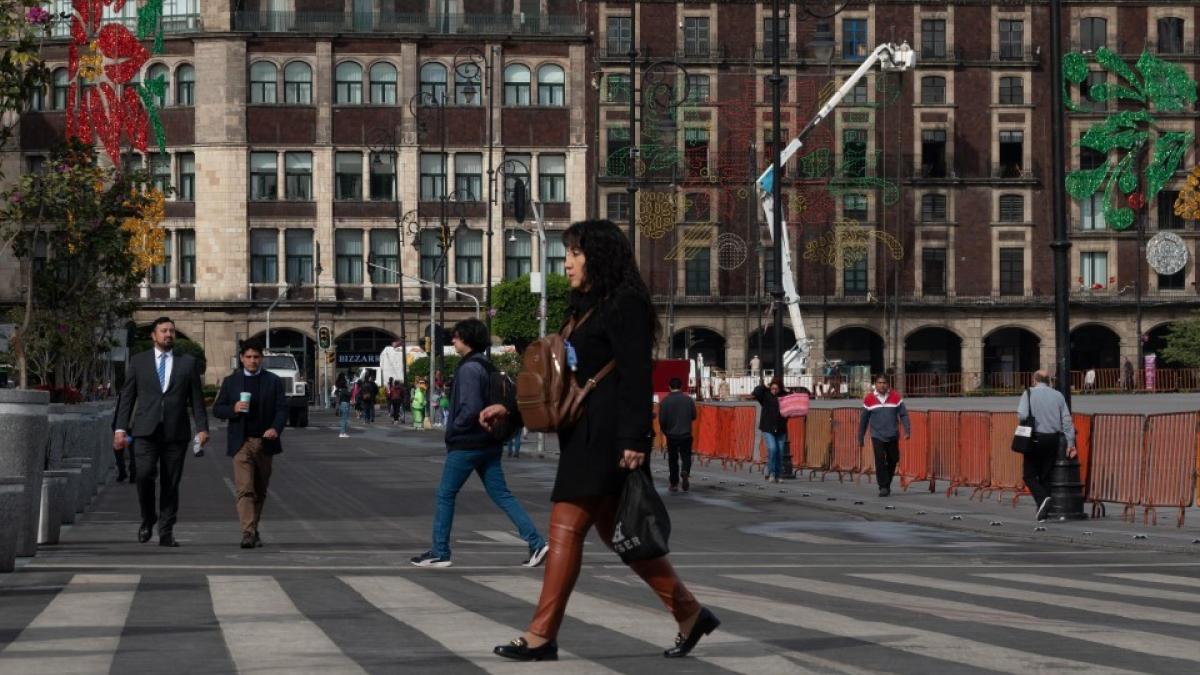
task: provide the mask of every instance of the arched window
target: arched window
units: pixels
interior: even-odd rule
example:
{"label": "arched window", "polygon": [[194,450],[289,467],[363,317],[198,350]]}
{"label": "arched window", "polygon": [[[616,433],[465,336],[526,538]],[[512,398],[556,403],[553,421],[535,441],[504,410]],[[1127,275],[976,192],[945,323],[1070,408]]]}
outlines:
{"label": "arched window", "polygon": [[922,197],[921,206],[921,222],[946,222],[946,196],[941,194],[927,194]]}
{"label": "arched window", "polygon": [[189,64],[184,64],[177,67],[175,77],[175,96],[176,104],[180,106],[194,106],[195,68]]}
{"label": "arched window", "polygon": [[530,86],[531,78],[529,69],[525,66],[518,64],[514,64],[506,67],[504,71],[504,106],[530,106]]}
{"label": "arched window", "polygon": [[1085,51],[1095,51],[1102,47],[1106,46],[1106,34],[1107,22],[1105,18],[1091,17],[1085,17],[1080,20],[1080,44],[1079,49]]}
{"label": "arched window", "polygon": [[358,63],[350,61],[339,63],[335,70],[335,104],[360,104],[364,101],[362,95],[363,81],[363,69]]}
{"label": "arched window", "polygon": [[538,98],[540,106],[563,106],[565,101],[564,86],[565,78],[563,69],[556,65],[545,65],[538,69]]}
{"label": "arched window", "polygon": [[[162,78],[167,85],[169,85],[169,68],[164,64],[158,63],[153,65],[148,69],[146,79],[147,83],[157,79]],[[155,104],[160,108],[166,107],[168,98],[166,89],[165,87],[161,95],[155,96]]]}
{"label": "arched window", "polygon": [[381,62],[372,65],[369,72],[370,78],[370,102],[373,104],[394,105],[396,101],[397,71],[395,67],[388,63]]}
{"label": "arched window", "polygon": [[1015,194],[1006,194],[999,197],[999,220],[1002,222],[1024,222],[1024,196]]}
{"label": "arched window", "polygon": [[65,110],[67,106],[68,91],[70,87],[70,78],[67,68],[59,68],[53,72],[52,84],[51,109],[56,110]]}
{"label": "arched window", "polygon": [[300,105],[312,105],[312,73],[311,68],[306,62],[295,61],[286,65],[284,73],[285,97],[285,103]]}
{"label": "arched window", "polygon": [[447,71],[446,66],[435,62],[429,62],[422,66],[420,72],[420,88],[422,104],[433,104],[444,103],[446,99]]}
{"label": "arched window", "polygon": [[273,104],[277,102],[277,68],[272,62],[260,61],[252,64],[250,70],[250,103],[255,104]]}
{"label": "arched window", "polygon": [[924,104],[944,104],[946,101],[945,91],[946,87],[946,79],[941,76],[926,76],[921,78],[921,102]]}

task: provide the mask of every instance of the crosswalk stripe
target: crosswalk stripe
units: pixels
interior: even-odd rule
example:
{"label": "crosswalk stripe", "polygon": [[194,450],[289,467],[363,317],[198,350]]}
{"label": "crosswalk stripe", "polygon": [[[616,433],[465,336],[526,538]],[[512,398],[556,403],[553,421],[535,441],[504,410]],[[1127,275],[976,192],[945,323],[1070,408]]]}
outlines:
{"label": "crosswalk stripe", "polygon": [[1151,583],[1182,586],[1200,588],[1200,578],[1194,577],[1185,577],[1152,573],[1109,573],[1100,575],[1102,576]]}
{"label": "crosswalk stripe", "polygon": [[[649,641],[655,634],[664,634],[664,642],[673,634],[673,621],[665,611],[656,611],[617,603],[574,590],[569,600],[569,617],[643,641]],[[704,639],[693,656],[696,660],[712,664],[733,672],[752,674],[792,674],[826,672],[861,673],[866,671],[848,669],[828,660],[792,651],[785,656],[817,666],[819,670],[805,668],[780,655],[739,656],[719,657],[705,654],[705,646],[738,644],[752,646],[748,651],[760,652],[764,646],[751,639],[719,629]],[[540,596],[541,582],[536,579],[492,576],[469,576],[469,580],[516,599],[532,603]]]}
{"label": "crosswalk stripe", "polygon": [[974,667],[1024,675],[1030,672],[1074,671],[1115,675],[1130,675],[1133,671],[1104,667],[1093,664],[1036,654],[904,625],[863,620],[787,601],[771,600],[747,594],[743,591],[731,591],[715,587],[691,585],[691,589],[705,604],[752,616],[774,623],[798,627],[815,632],[845,637],[920,656]]}
{"label": "crosswalk stripe", "polygon": [[854,574],[853,576],[872,580],[938,589],[997,599],[1008,599],[1055,606],[1120,617],[1124,619],[1157,622],[1200,627],[1200,613],[1187,612],[1153,607],[1146,607],[1128,603],[1059,594],[1037,592],[1025,589],[1006,588],[1000,586],[951,581],[942,579],[903,574]]}
{"label": "crosswalk stripe", "polygon": [[[531,664],[507,660],[492,654],[493,645],[506,643],[522,631],[500,623],[457,605],[413,582],[397,577],[365,576],[339,576],[340,580],[362,596],[367,601],[385,613],[436,641],[453,653],[487,672],[502,675],[526,675]],[[573,674],[607,674],[615,672],[560,649],[559,658],[571,660],[570,669]]]}
{"label": "crosswalk stripe", "polygon": [[527,542],[515,535],[509,532],[500,530],[485,530],[481,531],[474,531],[478,534],[494,542],[524,546],[528,546]]}
{"label": "crosswalk stripe", "polygon": [[74,577],[0,655],[0,674],[34,675],[43,673],[61,675],[104,673],[109,671],[120,642],[122,631],[140,580],[139,575],[91,575],[81,574]]}
{"label": "crosswalk stripe", "polygon": [[1200,594],[1173,590],[1155,589],[1077,579],[1028,574],[1009,574],[978,574],[974,576],[1031,584],[1066,588],[1142,598],[1152,598],[1185,602],[1200,603]]}
{"label": "crosswalk stripe", "polygon": [[302,614],[275,579],[270,576],[208,576],[208,582],[214,613],[220,625],[225,642],[239,671],[245,673],[311,673],[318,675],[333,673],[366,673],[355,662],[344,654],[324,632]]}
{"label": "crosswalk stripe", "polygon": [[1200,642],[1153,633],[1064,620],[1058,620],[1010,611],[989,608],[974,604],[928,597],[917,594],[901,593],[872,589],[867,593],[859,586],[790,577],[782,575],[730,575],[730,578],[837,598],[853,597],[857,602],[881,605],[901,610],[921,612],[952,621],[965,621],[1020,630],[1026,630],[1089,642],[1147,654],[1200,662]]}

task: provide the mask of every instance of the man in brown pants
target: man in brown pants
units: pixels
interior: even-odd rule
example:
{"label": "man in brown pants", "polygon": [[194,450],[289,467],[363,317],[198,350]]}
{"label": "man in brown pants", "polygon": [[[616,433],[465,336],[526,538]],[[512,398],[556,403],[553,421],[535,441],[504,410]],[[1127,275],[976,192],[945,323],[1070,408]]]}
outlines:
{"label": "man in brown pants", "polygon": [[262,369],[263,351],[257,341],[242,342],[239,352],[242,366],[224,380],[212,410],[216,417],[229,420],[227,431],[227,455],[233,458],[233,469],[237,508],[242,532],[241,547],[246,549],[262,546],[258,526],[267,493],[274,455],[282,451],[280,438],[287,420],[287,404],[280,377]]}

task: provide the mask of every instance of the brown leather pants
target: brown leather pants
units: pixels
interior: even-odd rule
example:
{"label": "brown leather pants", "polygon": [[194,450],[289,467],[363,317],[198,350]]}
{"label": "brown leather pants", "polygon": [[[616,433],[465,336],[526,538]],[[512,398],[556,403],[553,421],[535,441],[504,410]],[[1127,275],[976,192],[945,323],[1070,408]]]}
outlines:
{"label": "brown leather pants", "polygon": [[[581,570],[584,541],[590,528],[594,525],[606,546],[611,547],[617,501],[615,496],[555,502],[551,512],[549,530],[550,550],[547,557],[542,591],[534,617],[528,629],[531,634],[555,640],[564,616],[568,600]],[[653,589],[677,621],[682,621],[699,613],[701,607],[677,575],[667,556],[633,563],[629,566]]]}

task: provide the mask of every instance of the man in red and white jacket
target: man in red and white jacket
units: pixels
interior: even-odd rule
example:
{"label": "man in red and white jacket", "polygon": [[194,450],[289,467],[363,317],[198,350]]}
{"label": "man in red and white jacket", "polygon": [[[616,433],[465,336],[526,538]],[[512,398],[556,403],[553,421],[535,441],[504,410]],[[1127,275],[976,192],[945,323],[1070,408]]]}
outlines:
{"label": "man in red and white jacket", "polygon": [[883,374],[876,377],[874,391],[866,393],[857,436],[860,447],[864,445],[866,430],[870,427],[875,459],[877,481],[879,486],[879,496],[886,497],[890,495],[890,486],[899,458],[899,426],[902,422],[906,441],[911,435],[911,427],[906,407],[900,393],[891,389],[888,377]]}

